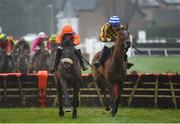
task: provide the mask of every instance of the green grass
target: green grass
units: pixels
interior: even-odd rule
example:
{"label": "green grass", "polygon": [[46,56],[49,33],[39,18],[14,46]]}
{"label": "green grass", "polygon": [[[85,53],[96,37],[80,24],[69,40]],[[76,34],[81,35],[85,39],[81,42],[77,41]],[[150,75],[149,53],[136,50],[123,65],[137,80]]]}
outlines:
{"label": "green grass", "polygon": [[159,109],[145,108],[147,109],[141,108],[119,108],[119,110],[116,117],[111,117],[111,116],[110,112],[105,111],[104,108],[99,108],[93,107],[89,108],[81,107],[79,108],[78,109],[78,118],[76,119],[72,119],[71,117],[71,113],[65,113],[65,117],[59,117],[57,113],[58,113],[58,108],[42,108],[44,109],[38,108],[10,108],[0,109],[0,123],[12,123],[10,122],[19,123],[79,123],[77,122],[86,123],[104,123],[121,122],[140,123],[140,122],[144,123],[149,122],[149,123],[158,122],[163,122],[161,123],[170,122],[168,123],[180,122],[180,110],[168,109]]}
{"label": "green grass", "polygon": [[[129,70],[127,71],[130,72],[135,71],[145,73],[165,73],[169,72],[176,73],[180,73],[180,57],[176,56],[167,57],[159,56],[137,56],[133,57],[129,57],[129,62],[131,62],[135,65]],[[83,71],[83,74],[87,74],[91,73],[91,69],[89,67],[89,70],[85,71]]]}
{"label": "green grass", "polygon": [[176,56],[166,57],[156,56],[152,57],[148,56],[137,56],[135,57],[131,57],[130,56],[129,61],[134,63],[135,65],[129,70],[132,71],[142,72],[149,73],[164,73],[169,72],[180,73],[180,57]]}

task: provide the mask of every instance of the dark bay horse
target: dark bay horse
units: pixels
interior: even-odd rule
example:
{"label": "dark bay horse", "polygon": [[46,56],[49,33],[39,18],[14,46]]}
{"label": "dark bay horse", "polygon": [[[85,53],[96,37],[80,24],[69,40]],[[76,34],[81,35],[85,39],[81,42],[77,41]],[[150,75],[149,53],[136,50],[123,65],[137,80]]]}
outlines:
{"label": "dark bay horse", "polygon": [[28,73],[29,72],[30,60],[30,47],[28,43],[28,41],[27,43],[24,39],[20,39],[17,44],[16,44],[14,49],[15,63],[16,66],[15,69],[16,72],[24,73]]}
{"label": "dark bay horse", "polygon": [[[65,104],[65,106],[69,106],[69,95],[67,91],[67,88],[73,88],[73,107],[72,118],[77,118],[77,108],[79,105],[78,95],[79,91],[79,87],[81,79],[81,68],[78,59],[74,53],[74,48],[70,47],[64,47],[62,53],[60,60],[55,72],[55,77],[57,85],[58,96],[59,106],[59,116],[64,116],[63,104],[63,100]],[[62,95],[64,95],[64,99],[63,99]]]}
{"label": "dark bay horse", "polygon": [[8,73],[13,72],[14,64],[13,60],[12,53],[7,53],[6,50],[0,48],[0,72],[4,73]]}
{"label": "dark bay horse", "polygon": [[36,72],[37,72],[41,70],[47,70],[49,73],[50,67],[50,53],[48,52],[47,43],[49,41],[43,41],[40,47],[40,50],[34,55],[32,63],[32,67],[35,73]]}
{"label": "dark bay horse", "polygon": [[[115,45],[112,51],[111,55],[104,64],[98,69],[93,63],[92,71],[93,69],[93,75],[94,79],[98,85],[101,89],[104,95],[104,100],[106,108],[106,110],[110,110],[105,91],[107,89],[110,96],[111,104],[112,108],[111,112],[112,116],[115,116],[117,112],[119,103],[120,101],[121,93],[122,95],[123,84],[125,80],[127,72],[126,64],[124,60],[124,49],[126,46],[126,41],[128,41],[130,40],[129,33],[127,30],[127,28],[125,28],[120,31],[117,34],[115,38]],[[100,52],[99,52],[94,56],[93,60],[94,62],[96,58],[97,59],[100,54]]]}

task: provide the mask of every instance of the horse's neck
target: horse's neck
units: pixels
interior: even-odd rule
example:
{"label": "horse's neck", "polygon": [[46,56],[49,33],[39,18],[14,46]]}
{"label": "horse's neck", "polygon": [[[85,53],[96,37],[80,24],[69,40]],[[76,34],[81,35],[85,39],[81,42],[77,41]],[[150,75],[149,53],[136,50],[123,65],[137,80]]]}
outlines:
{"label": "horse's neck", "polygon": [[[115,41],[119,43],[116,43],[113,54],[112,58],[113,62],[117,65],[114,66],[119,65],[121,64],[119,63],[123,63],[124,57],[124,51],[122,41]],[[121,40],[119,38],[116,40]]]}

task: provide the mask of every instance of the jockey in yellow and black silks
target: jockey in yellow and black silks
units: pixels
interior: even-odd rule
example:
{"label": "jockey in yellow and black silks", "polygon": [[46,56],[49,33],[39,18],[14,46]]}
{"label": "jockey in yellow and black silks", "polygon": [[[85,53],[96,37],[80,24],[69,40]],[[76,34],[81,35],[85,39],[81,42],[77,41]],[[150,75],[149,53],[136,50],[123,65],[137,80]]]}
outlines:
{"label": "jockey in yellow and black silks", "polygon": [[[110,51],[110,48],[114,47],[115,43],[115,38],[118,32],[118,31],[123,30],[124,30],[124,25],[121,24],[120,21],[119,17],[115,16],[111,16],[113,17],[110,17],[109,22],[103,25],[101,29],[99,37],[100,41],[104,42],[105,44],[101,52],[101,53],[97,67],[101,66],[107,59],[107,55]],[[127,59],[127,55],[126,53],[131,44],[130,40],[128,43],[127,41],[127,46],[129,47],[125,48],[124,54],[125,52],[124,59],[125,57],[125,61],[127,64],[127,68],[129,69],[132,65],[133,67],[133,64],[128,62]]]}

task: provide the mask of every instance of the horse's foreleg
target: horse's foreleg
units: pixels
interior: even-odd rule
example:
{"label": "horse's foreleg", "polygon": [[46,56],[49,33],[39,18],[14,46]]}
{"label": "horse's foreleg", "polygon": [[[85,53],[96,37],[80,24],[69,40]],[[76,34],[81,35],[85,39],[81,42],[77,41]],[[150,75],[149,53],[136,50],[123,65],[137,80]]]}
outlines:
{"label": "horse's foreleg", "polygon": [[58,95],[59,107],[59,116],[64,116],[64,114],[62,102],[62,88],[58,79],[57,86]]}
{"label": "horse's foreleg", "polygon": [[[124,84],[123,86],[124,82],[120,82],[118,86],[118,97],[116,102],[117,108],[118,110],[118,106],[120,102],[122,97],[121,97],[123,90],[123,88]],[[117,113],[117,110],[116,111]]]}
{"label": "horse's foreleg", "polygon": [[70,108],[70,104],[69,95],[67,89],[65,89],[64,92],[65,106],[65,112],[70,112],[71,111]]}
{"label": "horse's foreleg", "polygon": [[109,103],[109,99],[107,97],[106,90],[108,86],[108,83],[106,79],[101,75],[96,79],[96,83],[97,83],[99,88],[101,88],[101,93],[103,94],[104,98],[103,103],[104,101],[105,110],[108,111],[110,110]]}
{"label": "horse's foreleg", "polygon": [[116,115],[118,108],[120,95],[119,92],[120,88],[119,90],[119,84],[120,83],[116,82],[112,85],[112,95],[111,93],[112,97],[112,109],[111,113],[113,117]]}
{"label": "horse's foreleg", "polygon": [[78,95],[79,93],[79,88],[74,88],[73,97],[73,110],[72,117],[73,119],[77,118],[77,108],[79,105]]}
{"label": "horse's foreleg", "polygon": [[104,103],[105,109],[106,111],[110,111],[109,101],[106,94],[105,88],[102,88],[101,90],[104,96]]}

